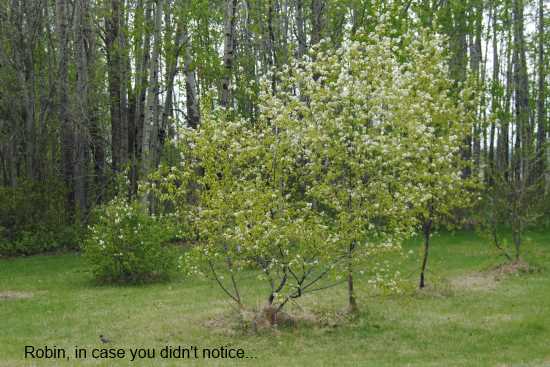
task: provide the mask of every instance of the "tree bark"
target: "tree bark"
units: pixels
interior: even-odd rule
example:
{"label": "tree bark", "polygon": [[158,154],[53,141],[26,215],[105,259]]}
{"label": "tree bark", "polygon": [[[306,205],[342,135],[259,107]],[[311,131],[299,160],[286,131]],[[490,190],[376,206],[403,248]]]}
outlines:
{"label": "tree bark", "polygon": [[58,86],[57,90],[59,101],[59,106],[58,110],[61,127],[62,170],[67,192],[67,209],[70,217],[74,215],[74,143],[74,137],[73,128],[70,120],[70,116],[68,94],[69,89],[68,76],[68,35],[67,30],[68,24],[66,0],[56,0],[57,29],[59,56],[59,62],[58,66],[59,74]]}
{"label": "tree bark", "polygon": [[544,180],[546,164],[545,163],[546,156],[545,152],[546,138],[546,128],[545,91],[545,78],[546,76],[544,64],[544,7],[543,0],[539,0],[538,8],[538,61],[537,70],[538,74],[537,103],[537,130],[536,153],[536,169],[535,171],[536,179]]}
{"label": "tree bark", "polygon": [[[510,163],[510,142],[509,133],[511,110],[512,86],[512,70],[513,66],[512,61],[512,49],[513,47],[510,26],[507,33],[506,64],[505,100],[504,100],[503,115],[497,141],[498,142],[497,147],[498,155],[497,168],[499,172],[504,172],[504,178],[508,179],[508,174]],[[508,1],[505,6],[506,12],[505,22],[511,23],[510,18],[509,5]]]}
{"label": "tree bark", "polygon": [[516,137],[513,169],[519,179],[529,179],[525,176],[529,170],[528,166],[529,160],[531,141],[531,129],[529,123],[529,90],[526,57],[524,31],[523,0],[513,0],[513,18],[514,40],[513,52],[514,94],[516,129]]}
{"label": "tree bark", "polygon": [[301,58],[305,54],[307,50],[307,46],[305,26],[304,16],[303,9],[303,0],[296,0],[295,5],[296,9],[295,11],[296,17],[295,21],[296,25],[296,33],[298,45],[297,54],[297,58]]}
{"label": "tree bark", "polygon": [[[474,6],[474,14],[472,22],[473,34],[470,34],[470,67],[478,86],[481,86],[481,82],[482,78],[481,71],[482,49],[481,42],[482,25],[483,13],[482,0],[476,0]],[[474,172],[477,173],[481,170],[481,125],[483,109],[483,103],[478,108],[476,121],[473,127],[472,151],[474,166]]]}
{"label": "tree bark", "polygon": [[312,46],[320,42],[322,38],[323,32],[325,25],[324,13],[325,9],[325,5],[326,5],[324,0],[312,0],[311,5],[311,44]]}
{"label": "tree bark", "polygon": [[139,1],[135,16],[136,25],[139,29],[136,36],[134,52],[136,68],[135,77],[134,88],[130,105],[131,116],[129,126],[129,143],[132,159],[130,175],[130,186],[129,191],[131,197],[137,193],[137,183],[140,177],[139,170],[141,166],[143,147],[143,130],[145,122],[145,107],[149,66],[150,60],[150,52],[151,34],[150,30],[152,21],[152,7],[149,0],[144,5],[142,0]]}
{"label": "tree bark", "polygon": [[150,81],[148,86],[144,125],[143,130],[142,174],[146,175],[152,169],[157,161],[158,144],[159,118],[159,79],[160,57],[162,38],[161,28],[162,22],[162,18],[163,0],[156,0],[155,13],[154,30],[153,51],[151,57],[151,69]]}
{"label": "tree bark", "polygon": [[128,15],[125,6],[125,0],[122,0],[120,12],[120,28],[118,38],[118,47],[120,51],[120,88],[119,92],[120,98],[120,145],[119,149],[120,163],[121,168],[126,168],[129,157],[129,117],[128,96],[131,86],[129,75],[131,70],[128,46],[126,36],[128,29]]}
{"label": "tree bark", "polygon": [[492,67],[493,71],[492,77],[491,100],[491,109],[493,116],[490,126],[488,159],[489,169],[489,177],[488,182],[491,186],[493,182],[493,177],[495,173],[495,163],[496,159],[495,154],[495,148],[496,120],[500,118],[501,114],[500,107],[500,100],[498,97],[497,93],[500,82],[499,76],[500,70],[498,49],[497,30],[497,5],[496,0],[492,0],[492,49],[493,63]]}
{"label": "tree bark", "polygon": [[75,115],[76,119],[76,153],[75,176],[75,198],[77,207],[77,211],[81,216],[85,215],[88,207],[87,194],[87,176],[89,155],[88,140],[88,135],[90,127],[89,120],[90,113],[88,105],[89,95],[88,90],[89,76],[88,78],[89,68],[88,64],[89,48],[87,47],[91,33],[88,22],[88,2],[84,0],[76,0],[75,5],[75,20],[74,24],[76,39],[76,60],[77,80],[75,101],[76,101]]}
{"label": "tree bark", "polygon": [[349,247],[348,252],[348,273],[347,277],[348,295],[348,311],[353,314],[358,312],[358,307],[354,289],[353,268],[353,252],[355,248],[355,244],[356,243],[352,242]]}
{"label": "tree bark", "polygon": [[185,46],[184,68],[186,85],[186,96],[187,118],[187,122],[188,126],[195,129],[200,123],[200,114],[199,103],[197,93],[197,86],[194,67],[192,66],[191,45],[191,40],[188,34],[187,37],[187,43]]}
{"label": "tree bark", "polygon": [[[465,6],[461,3],[456,10],[452,3],[447,2],[445,7],[446,17],[450,21],[448,33],[450,38],[450,52],[451,56],[449,68],[451,78],[454,82],[453,89],[453,93],[458,97],[462,88],[462,84],[466,81],[467,71],[467,51],[468,47],[467,38],[467,15]],[[465,138],[461,150],[461,155],[465,161],[470,161],[472,156],[472,135],[470,130]],[[463,169],[462,176],[465,178],[471,176],[471,169],[467,167]]]}
{"label": "tree bark", "polygon": [[154,164],[158,165],[162,149],[167,135],[171,128],[169,125],[172,114],[172,106],[174,82],[178,69],[178,60],[185,40],[186,34],[182,30],[181,23],[178,23],[175,34],[173,55],[167,60],[165,83],[166,94],[158,136],[159,143],[156,155],[157,160]]}
{"label": "tree bark", "polygon": [[105,42],[106,44],[109,99],[111,122],[111,140],[112,162],[112,168],[114,172],[119,172],[121,168],[122,122],[121,99],[122,50],[120,48],[120,0],[111,0],[110,5],[110,11],[105,20],[106,28]]}
{"label": "tree bark", "polygon": [[425,288],[425,272],[427,267],[427,263],[429,254],[430,238],[431,234],[432,220],[430,219],[423,224],[424,246],[424,250],[420,276],[419,288]]}
{"label": "tree bark", "polygon": [[224,70],[222,79],[220,103],[222,107],[229,107],[232,105],[231,94],[232,82],[233,64],[235,48],[235,33],[236,13],[238,0],[225,0],[224,31],[224,47],[223,60]]}

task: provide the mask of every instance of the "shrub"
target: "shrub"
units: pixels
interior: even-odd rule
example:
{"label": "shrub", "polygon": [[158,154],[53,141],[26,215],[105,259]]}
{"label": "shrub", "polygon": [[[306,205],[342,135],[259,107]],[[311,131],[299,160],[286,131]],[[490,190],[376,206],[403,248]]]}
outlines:
{"label": "shrub", "polygon": [[173,238],[173,232],[168,224],[157,217],[150,216],[138,202],[128,203],[125,199],[116,198],[96,212],[96,223],[90,227],[90,231],[85,241],[84,248],[85,256],[90,264],[94,275],[99,282],[128,282],[132,283],[147,282],[166,279],[175,272],[177,265],[177,250],[169,244],[169,240]]}
{"label": "shrub", "polygon": [[62,182],[56,179],[47,179],[43,181],[21,180],[16,187],[6,187],[0,186],[0,256],[28,255],[64,249],[75,249],[80,241],[80,232],[79,225],[70,225],[70,219],[66,213],[64,205],[66,193]]}

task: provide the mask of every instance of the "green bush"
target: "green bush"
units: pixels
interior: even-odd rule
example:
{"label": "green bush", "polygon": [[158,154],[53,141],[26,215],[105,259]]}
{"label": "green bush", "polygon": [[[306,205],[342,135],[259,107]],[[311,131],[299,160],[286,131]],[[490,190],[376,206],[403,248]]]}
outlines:
{"label": "green bush", "polygon": [[77,248],[81,238],[81,231],[78,224],[71,224],[71,220],[65,210],[65,202],[66,192],[62,181],[50,178],[43,181],[19,180],[17,187],[10,187],[0,186],[0,256],[10,256],[25,255]]}
{"label": "green bush", "polygon": [[95,224],[91,226],[84,244],[84,253],[92,269],[94,275],[98,281],[112,283],[133,283],[148,282],[166,279],[176,271],[178,261],[177,250],[169,243],[174,237],[174,232],[168,221],[161,221],[160,218],[149,215],[143,207],[138,202],[128,203],[123,199],[116,198],[108,204],[97,210]]}

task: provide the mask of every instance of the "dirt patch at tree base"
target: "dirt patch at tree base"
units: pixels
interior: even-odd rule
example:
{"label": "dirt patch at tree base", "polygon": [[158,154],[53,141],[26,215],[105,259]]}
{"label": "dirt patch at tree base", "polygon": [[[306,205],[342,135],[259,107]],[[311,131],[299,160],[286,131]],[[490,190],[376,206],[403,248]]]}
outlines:
{"label": "dirt patch at tree base", "polygon": [[479,273],[473,273],[462,276],[456,277],[450,280],[450,284],[453,289],[464,289],[476,291],[486,291],[495,289],[497,285],[498,279],[494,275],[490,273],[481,272]]}
{"label": "dirt patch at tree base", "polygon": [[209,328],[225,335],[234,335],[266,333],[277,333],[282,329],[308,327],[331,328],[335,328],[349,321],[354,316],[345,311],[336,311],[329,314],[326,312],[315,312],[303,310],[290,314],[283,311],[276,312],[273,308],[266,307],[261,309],[247,309],[239,311],[225,312],[212,317],[205,321],[204,325]]}
{"label": "dirt patch at tree base", "polygon": [[31,292],[13,291],[0,291],[0,301],[7,300],[8,300],[29,299],[33,297],[33,294]]}
{"label": "dirt patch at tree base", "polygon": [[476,291],[489,291],[495,289],[499,281],[500,281],[511,275],[532,273],[536,270],[522,259],[516,261],[503,263],[489,270],[480,272],[472,273],[450,279],[451,288],[456,289],[466,289]]}
{"label": "dirt patch at tree base", "polygon": [[534,271],[534,269],[528,263],[521,259],[514,261],[501,264],[496,267],[491,271],[497,279],[508,275],[522,273],[530,273]]}

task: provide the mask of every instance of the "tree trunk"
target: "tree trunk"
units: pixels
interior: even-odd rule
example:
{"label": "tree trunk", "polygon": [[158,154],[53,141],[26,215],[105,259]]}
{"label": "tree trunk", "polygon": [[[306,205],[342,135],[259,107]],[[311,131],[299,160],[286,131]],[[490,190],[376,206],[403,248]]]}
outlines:
{"label": "tree trunk", "polygon": [[132,157],[132,161],[130,175],[130,197],[136,194],[143,149],[143,129],[145,122],[145,106],[150,56],[150,46],[152,14],[152,7],[149,1],[145,4],[145,13],[144,8],[143,0],[140,0],[135,15],[136,26],[143,31],[138,33],[136,37],[134,50],[136,67],[135,80],[135,87],[132,95],[131,110],[132,119],[129,124],[129,144]]}
{"label": "tree trunk", "polygon": [[355,248],[355,244],[356,243],[352,242],[349,247],[348,252],[348,277],[347,281],[348,289],[348,311],[353,314],[358,312],[358,307],[354,289],[353,272],[353,252]]}
{"label": "tree trunk", "polygon": [[125,0],[122,0],[120,14],[120,28],[118,38],[118,48],[120,51],[120,88],[119,92],[120,98],[120,145],[119,149],[120,163],[120,168],[126,168],[129,157],[129,124],[128,120],[129,116],[128,100],[128,96],[131,85],[129,75],[131,69],[129,57],[129,52],[126,37],[128,30],[128,15],[125,8]]}
{"label": "tree trunk", "polygon": [[[466,82],[467,70],[467,51],[468,47],[467,38],[467,21],[466,7],[462,5],[455,9],[452,3],[447,2],[445,9],[448,19],[452,19],[452,23],[449,25],[450,49],[451,58],[449,67],[450,75],[454,82],[453,93],[458,96],[462,87],[462,83]],[[465,138],[461,150],[461,155],[465,161],[470,161],[472,154],[472,136],[470,131]],[[470,176],[471,172],[470,167],[463,168],[462,176],[466,178]]]}
{"label": "tree trunk", "polygon": [[493,68],[491,95],[491,109],[493,116],[490,126],[488,159],[489,169],[489,178],[487,182],[491,185],[494,182],[493,177],[495,173],[495,142],[496,124],[495,120],[500,117],[500,100],[497,94],[497,90],[500,83],[499,77],[500,69],[498,51],[497,28],[497,5],[496,0],[492,0],[492,43],[493,63],[492,70]]}
{"label": "tree trunk", "polygon": [[530,179],[526,176],[529,169],[528,167],[531,142],[531,129],[529,123],[529,90],[525,48],[523,7],[524,8],[523,0],[514,0],[513,5],[513,18],[514,40],[513,53],[514,93],[516,128],[517,133],[515,145],[517,151],[513,154],[514,160],[514,171],[519,179]]}
{"label": "tree trunk", "polygon": [[324,13],[325,4],[326,5],[324,0],[312,0],[311,5],[311,44],[312,46],[318,43],[322,38],[323,30],[325,26]]}
{"label": "tree trunk", "polygon": [[112,167],[114,172],[119,172],[121,167],[122,124],[121,97],[122,52],[120,48],[120,0],[111,0],[110,12],[105,20],[106,28],[105,42],[106,44],[109,99],[111,122],[111,137]]}
{"label": "tree trunk", "polygon": [[521,227],[520,223],[516,223],[513,225],[514,227],[512,230],[513,234],[513,238],[515,250],[515,260],[517,263],[520,259],[521,251],[521,244],[522,240],[521,235]]}
{"label": "tree trunk", "polygon": [[[22,147],[22,155],[25,171],[25,176],[31,180],[40,177],[35,170],[36,166],[36,140],[37,136],[35,128],[35,123],[36,113],[35,108],[36,104],[35,85],[36,80],[35,69],[35,54],[36,40],[35,36],[38,27],[42,26],[40,20],[39,9],[35,8],[37,5],[30,2],[18,0],[12,0],[10,5],[6,4],[10,9],[10,19],[12,28],[8,31],[7,38],[9,38],[12,44],[13,50],[8,52],[13,54],[13,58],[15,63],[14,67],[21,92],[20,98],[22,102],[20,111],[22,122],[22,127],[19,142]],[[32,19],[29,19],[29,12],[34,12]],[[8,60],[1,60],[5,62]]]}
{"label": "tree trunk", "polygon": [[297,54],[297,58],[301,58],[306,53],[307,49],[307,45],[305,28],[305,24],[303,10],[303,0],[296,0],[295,4],[296,10],[295,9],[296,19],[295,21],[296,25],[296,32],[298,45]]}
{"label": "tree trunk", "polygon": [[68,76],[68,37],[67,30],[68,24],[66,2],[65,0],[57,0],[56,4],[57,26],[59,54],[59,77],[57,90],[59,98],[59,115],[61,127],[62,170],[67,192],[67,207],[69,216],[74,215],[74,142],[72,125],[70,120],[70,116],[68,94],[69,89]]}
{"label": "tree trunk", "polygon": [[181,49],[185,41],[186,33],[182,31],[181,23],[179,22],[176,29],[173,54],[170,60],[167,64],[166,81],[165,80],[166,88],[166,95],[163,109],[162,118],[158,135],[159,142],[156,156],[157,160],[154,164],[158,165],[162,149],[167,135],[171,128],[169,125],[172,114],[172,105],[174,82],[177,72],[178,61]]}
{"label": "tree trunk", "polygon": [[187,37],[187,43],[185,47],[184,69],[185,75],[187,118],[187,122],[188,126],[195,129],[200,123],[200,112],[197,94],[197,86],[194,67],[192,66],[191,45],[191,40],[188,34]]}
{"label": "tree trunk", "polygon": [[229,107],[232,105],[231,96],[233,64],[235,48],[235,31],[237,0],[225,0],[224,32],[224,47],[223,60],[224,70],[222,79],[220,103],[222,107]]}
{"label": "tree trunk", "polygon": [[76,37],[76,59],[77,81],[75,101],[77,105],[75,109],[76,124],[77,128],[76,133],[76,148],[77,154],[75,168],[75,196],[78,213],[83,217],[86,213],[88,205],[87,198],[87,164],[89,155],[88,142],[88,132],[90,127],[89,120],[90,115],[88,105],[88,85],[89,77],[88,56],[89,50],[86,45],[90,37],[91,32],[89,28],[88,19],[88,2],[84,0],[77,0],[75,3],[75,21],[74,25]]}
{"label": "tree trunk", "polygon": [[143,132],[142,172],[145,176],[154,166],[155,162],[157,161],[156,154],[158,150],[159,112],[159,76],[160,56],[162,39],[161,29],[163,2],[162,0],[156,0],[155,12],[154,31],[153,50],[151,58],[151,69],[150,81],[148,87]]}
{"label": "tree trunk", "polygon": [[266,38],[267,40],[267,47],[266,51],[267,55],[267,62],[270,66],[274,66],[277,64],[276,49],[275,45],[276,43],[274,28],[274,5],[272,0],[268,0],[268,6],[267,25],[268,33]]}
{"label": "tree trunk", "polygon": [[[500,172],[504,172],[504,178],[508,179],[510,147],[509,140],[510,109],[512,93],[512,65],[511,56],[512,42],[510,29],[509,28],[507,33],[506,62],[506,71],[505,94],[502,119],[497,141],[497,170]],[[506,14],[505,21],[509,21],[509,10]],[[506,3],[505,9],[509,9],[509,4]]]}
{"label": "tree trunk", "polygon": [[12,140],[8,147],[9,154],[10,158],[9,159],[9,166],[10,178],[9,182],[11,187],[14,188],[17,186],[18,180],[16,162],[17,152],[16,139],[12,139]]}
{"label": "tree trunk", "polygon": [[[37,176],[35,170],[35,151],[36,147],[35,126],[35,98],[34,85],[35,81],[33,55],[32,50],[27,50],[25,58],[22,63],[24,68],[23,87],[25,111],[24,110],[25,120],[25,152],[26,174],[28,178],[33,179]],[[32,44],[25,47],[27,48],[33,47]]]}
{"label": "tree trunk", "polygon": [[[474,15],[472,23],[472,27],[474,31],[470,36],[470,67],[478,86],[481,86],[481,70],[482,51],[481,40],[483,12],[482,5],[482,0],[475,0]],[[482,122],[481,116],[483,112],[483,103],[481,103],[476,114],[477,114],[477,118],[473,128],[472,150],[474,165],[474,172],[479,173],[481,166],[481,120]],[[481,96],[482,100],[485,97]]]}
{"label": "tree trunk", "polygon": [[537,131],[536,154],[536,169],[535,171],[536,179],[544,180],[545,166],[546,168],[545,161],[546,156],[545,152],[546,134],[546,121],[545,102],[545,82],[544,53],[544,7],[543,0],[539,0],[538,8],[538,71],[537,106]]}
{"label": "tree trunk", "polygon": [[432,222],[431,218],[423,224],[424,246],[424,251],[421,269],[419,287],[421,289],[425,287],[425,271],[426,271],[429,252],[430,240]]}

